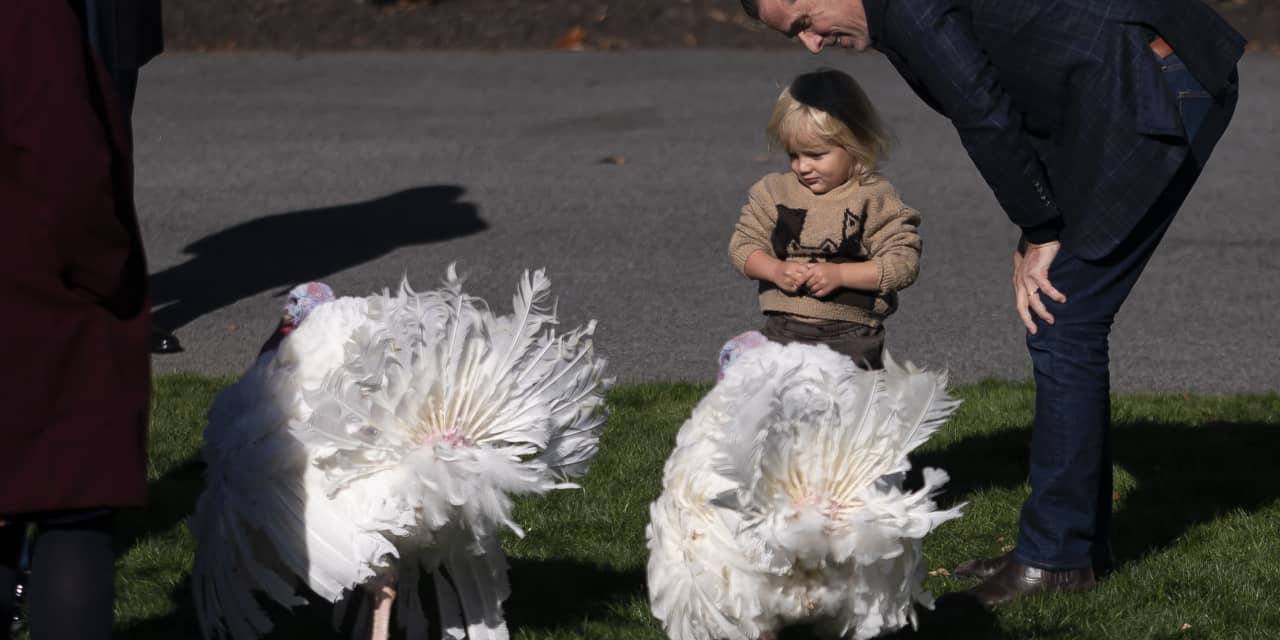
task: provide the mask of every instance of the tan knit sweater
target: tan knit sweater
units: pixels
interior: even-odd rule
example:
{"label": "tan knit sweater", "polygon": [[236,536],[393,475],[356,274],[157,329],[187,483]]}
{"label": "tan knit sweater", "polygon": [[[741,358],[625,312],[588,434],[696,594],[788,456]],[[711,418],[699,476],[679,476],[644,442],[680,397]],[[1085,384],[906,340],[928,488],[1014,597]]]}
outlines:
{"label": "tan knit sweater", "polygon": [[821,300],[803,293],[789,294],[767,281],[761,281],[759,300],[762,312],[774,311],[815,318],[848,321],[877,326],[897,308],[897,291],[910,285],[918,275],[921,240],[917,231],[920,220],[918,213],[904,204],[888,180],[878,176],[861,185],[852,180],[823,195],[814,194],[791,173],[772,173],[753,185],[729,244],[729,255],[734,267],[743,275],[747,258],[759,249],[778,259],[797,262],[851,262],[871,260],[877,264],[880,274],[879,291],[839,290]]}

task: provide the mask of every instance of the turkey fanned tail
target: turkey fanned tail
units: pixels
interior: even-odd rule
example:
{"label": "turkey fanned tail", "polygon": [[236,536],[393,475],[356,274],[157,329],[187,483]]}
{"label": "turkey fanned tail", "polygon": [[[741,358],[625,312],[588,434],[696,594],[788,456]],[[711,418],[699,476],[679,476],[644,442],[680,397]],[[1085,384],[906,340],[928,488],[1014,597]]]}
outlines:
{"label": "turkey fanned tail", "polygon": [[[388,510],[421,512],[423,526],[431,531],[458,517],[479,541],[501,526],[523,534],[511,515],[511,496],[574,487],[563,479],[584,473],[598,448],[599,432],[604,423],[603,390],[611,381],[602,378],[604,361],[594,356],[590,337],[595,324],[558,336],[551,327],[556,321],[544,272],[526,273],[513,300],[514,313],[496,318],[480,300],[462,293],[460,281],[451,269],[442,289],[418,294],[402,286],[402,301],[379,300],[369,306],[384,322],[377,330],[355,332],[347,347],[349,366],[335,368],[317,389],[302,391],[306,403],[315,408],[309,419],[293,422],[295,433],[311,447],[327,451],[316,459],[326,476],[330,495],[371,474],[392,473],[399,478],[385,498]],[[383,375],[374,375],[369,362],[376,363]]]}
{"label": "turkey fanned tail", "polygon": [[594,323],[557,334],[555,307],[544,271],[523,274],[509,315],[494,315],[481,299],[466,294],[452,265],[441,288],[417,293],[403,281],[397,291],[360,298],[341,298],[315,307],[293,332],[214,402],[206,432],[207,487],[189,524],[198,542],[193,584],[205,637],[255,638],[272,627],[254,597],[260,594],[286,607],[300,604],[295,579],[331,602],[344,601],[370,580],[398,581],[399,623],[425,633],[425,611],[413,603],[419,575],[432,572],[447,637],[494,640],[508,637],[500,606],[508,594],[505,559],[495,537],[502,527],[524,534],[512,513],[513,497],[575,487],[569,480],[588,471],[605,420],[604,393],[612,381],[603,376],[605,362],[592,351]]}
{"label": "turkey fanned tail", "polygon": [[914,623],[914,603],[932,604],[922,587],[921,539],[942,523],[960,516],[960,506],[940,511],[932,501],[948,478],[942,470],[924,469],[924,487],[906,492],[900,483],[910,465],[907,455],[937,431],[959,404],[946,393],[946,375],[900,365],[887,357],[884,371],[865,372],[826,347],[766,344],[741,354],[684,425],[664,473],[664,492],[651,508],[649,580],[653,610],[675,640],[753,639],[788,622],[815,622],[838,634],[867,639]]}

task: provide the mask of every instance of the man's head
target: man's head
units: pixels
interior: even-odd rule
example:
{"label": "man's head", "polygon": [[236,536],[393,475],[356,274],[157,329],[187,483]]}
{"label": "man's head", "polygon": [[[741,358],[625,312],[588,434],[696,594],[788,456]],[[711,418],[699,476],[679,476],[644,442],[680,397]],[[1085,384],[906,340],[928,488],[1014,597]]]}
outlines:
{"label": "man's head", "polygon": [[746,14],[787,36],[797,38],[810,52],[817,53],[824,48],[832,46],[862,50],[870,45],[866,16],[862,0],[740,0]]}

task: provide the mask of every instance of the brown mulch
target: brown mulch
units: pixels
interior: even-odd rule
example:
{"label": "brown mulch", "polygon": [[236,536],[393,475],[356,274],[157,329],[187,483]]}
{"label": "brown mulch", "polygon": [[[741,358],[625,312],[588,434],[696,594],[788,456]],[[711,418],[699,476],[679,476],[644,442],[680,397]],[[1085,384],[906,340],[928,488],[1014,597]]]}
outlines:
{"label": "brown mulch", "polygon": [[[164,0],[166,46],[169,51],[264,50],[433,49],[478,50],[681,48],[787,48],[797,46],[747,18],[735,0],[310,0]],[[1210,4],[1250,40],[1250,49],[1280,53],[1280,0],[1208,0]]]}

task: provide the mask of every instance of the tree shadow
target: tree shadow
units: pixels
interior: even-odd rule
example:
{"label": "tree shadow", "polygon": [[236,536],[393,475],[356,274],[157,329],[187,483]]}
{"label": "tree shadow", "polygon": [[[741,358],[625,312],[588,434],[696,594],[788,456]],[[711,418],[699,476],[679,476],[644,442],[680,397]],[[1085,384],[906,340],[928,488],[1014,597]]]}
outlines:
{"label": "tree shadow", "polygon": [[[335,628],[334,619],[335,606],[312,593],[303,586],[298,592],[308,598],[308,604],[289,609],[258,599],[274,624],[273,630],[262,636],[262,640],[290,640],[296,638],[351,638],[356,608],[351,606]],[[182,581],[171,589],[169,597],[175,609],[165,616],[147,619],[133,625],[115,630],[113,637],[131,640],[197,640],[202,637],[193,597],[189,575],[183,577]]]}
{"label": "tree shadow", "polygon": [[[143,539],[169,530],[190,515],[204,486],[204,465],[197,454],[186,457],[159,478],[148,482],[146,507],[122,510],[116,520],[113,547],[118,560]],[[183,639],[200,637],[191,597],[189,576],[184,575],[182,581],[170,591],[170,600],[178,610],[161,618],[149,619],[122,630],[117,628],[112,637],[126,638]]]}
{"label": "tree shadow", "polygon": [[572,560],[559,559],[537,560],[511,559],[510,580],[513,594],[504,605],[510,629],[530,629],[551,630],[568,627],[575,627],[587,618],[601,618],[610,605],[644,596],[646,587],[645,572],[641,569],[621,571],[604,566]]}
{"label": "tree shadow", "polygon": [[[595,565],[567,560],[531,560],[511,559],[512,596],[504,606],[509,627],[551,630],[577,624],[586,617],[598,617],[609,604],[643,594],[644,576],[640,570],[622,572]],[[264,640],[284,640],[294,638],[352,637],[359,613],[355,601],[343,611],[301,586],[298,591],[308,599],[308,604],[288,610],[270,603],[263,603],[275,626]],[[117,631],[116,636],[133,640],[156,640],[199,638],[200,634],[189,578],[185,578],[169,592],[175,610],[165,616],[146,620]],[[430,619],[429,630],[434,638],[440,635],[431,576],[426,575],[419,585],[425,611]],[[391,640],[405,637],[393,616]],[[360,589],[353,598],[363,598]],[[341,614],[335,625],[335,612]]]}
{"label": "tree shadow", "polygon": [[147,506],[142,509],[125,511],[117,521],[114,544],[118,557],[130,549],[142,539],[156,533],[166,531],[184,520],[192,513],[197,499],[204,487],[204,465],[198,454],[187,457],[159,478],[148,483],[147,492]]}
{"label": "tree shadow", "polygon": [[906,487],[915,490],[923,485],[923,468],[932,467],[945,470],[949,477],[944,491],[936,500],[940,507],[947,508],[967,500],[970,494],[987,489],[1016,487],[1027,481],[1031,432],[1027,427],[968,437],[943,449],[910,454],[912,466],[904,482]]}
{"label": "tree shadow", "polygon": [[[1197,425],[1145,421],[1119,424],[1112,429],[1113,464],[1133,476],[1137,486],[1115,505],[1111,537],[1118,566],[1168,547],[1190,529],[1236,511],[1254,511],[1280,500],[1280,475],[1274,472],[1274,452],[1280,449],[1280,424],[1216,422]],[[1030,427],[968,437],[943,449],[913,455],[913,470],[907,481],[908,486],[920,487],[920,469],[931,466],[945,469],[952,478],[940,501],[945,506],[964,501],[969,493],[986,488],[1019,488],[1026,480],[1029,455]]]}
{"label": "tree shadow", "polygon": [[447,184],[409,189],[365,202],[271,215],[255,219],[218,232],[183,248],[193,258],[151,276],[153,325],[171,332],[200,317],[246,297],[270,289],[285,291],[296,284],[320,279],[350,267],[365,263],[400,247],[442,241],[482,231],[489,226],[479,218],[475,205],[458,201],[465,189]]}
{"label": "tree shadow", "polygon": [[117,627],[111,637],[123,640],[170,640],[201,639],[201,634],[194,609],[189,576],[184,576],[181,582],[171,589],[169,597],[176,610],[162,617],[149,618],[127,627]]}
{"label": "tree shadow", "polygon": [[1168,547],[1192,527],[1212,521],[1237,510],[1254,511],[1275,503],[1280,497],[1280,475],[1275,473],[1275,452],[1280,450],[1280,425],[1263,423],[1214,423],[1193,427],[1182,425],[1178,433],[1171,433],[1168,425],[1144,422],[1125,427],[1113,434],[1117,463],[1137,479],[1137,488],[1124,498],[1116,513],[1113,534],[1117,562],[1121,564],[1139,559],[1151,551]]}
{"label": "tree shadow", "polygon": [[[927,639],[968,640],[1014,640],[1015,637],[1000,629],[995,614],[971,597],[943,597],[938,599],[933,610],[917,606],[918,624],[916,628],[908,628],[877,637],[883,640],[923,640]],[[777,640],[829,640],[831,636],[822,634],[812,625],[796,625],[782,630]]]}

